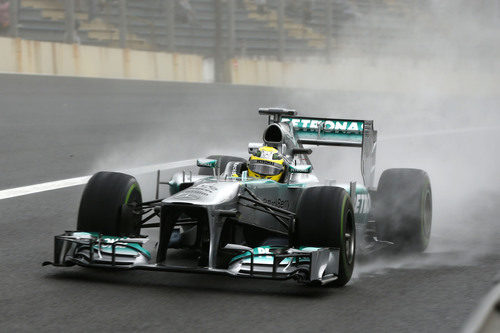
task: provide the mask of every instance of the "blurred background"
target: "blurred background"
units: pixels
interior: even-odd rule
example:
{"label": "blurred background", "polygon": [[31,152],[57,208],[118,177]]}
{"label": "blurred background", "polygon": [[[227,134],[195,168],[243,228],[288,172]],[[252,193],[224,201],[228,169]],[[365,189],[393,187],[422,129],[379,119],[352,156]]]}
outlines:
{"label": "blurred background", "polygon": [[[0,46],[6,55],[11,49],[16,55],[16,59],[0,58],[0,71],[106,77],[127,77],[131,78],[326,88],[410,91],[423,82],[434,87],[441,86],[445,75],[448,85],[444,88],[450,92],[463,92],[463,80],[474,81],[466,86],[474,91],[491,92],[493,73],[498,73],[500,49],[494,41],[498,34],[500,7],[498,0],[456,1],[420,0],[111,0],[0,0],[0,36],[20,38],[15,45],[3,40]],[[74,44],[72,48],[60,44]]]}

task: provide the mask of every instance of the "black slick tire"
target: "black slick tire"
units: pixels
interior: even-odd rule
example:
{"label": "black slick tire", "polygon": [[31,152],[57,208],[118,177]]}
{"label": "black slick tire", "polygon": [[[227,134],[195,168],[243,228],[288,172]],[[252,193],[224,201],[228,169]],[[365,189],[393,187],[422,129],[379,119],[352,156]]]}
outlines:
{"label": "black slick tire", "polygon": [[354,211],[349,194],[342,188],[338,187],[322,186],[305,189],[298,202],[296,226],[296,240],[297,246],[325,247],[332,247],[340,249],[338,273],[338,278],[325,286],[342,287],[350,280],[354,269],[356,244]]}
{"label": "black slick tire", "polygon": [[374,215],[376,222],[378,235],[381,239],[395,243],[395,248],[401,252],[411,252],[415,253],[422,252],[426,249],[429,243],[432,220],[432,195],[430,181],[428,174],[424,171],[419,169],[389,169],[384,171],[380,178],[374,202]]}
{"label": "black slick tire", "polygon": [[126,211],[122,209],[124,205],[132,203],[142,203],[142,197],[139,185],[134,177],[126,174],[114,172],[99,172],[92,176],[84,189],[81,200],[78,216],[77,231],[95,232],[110,236],[134,236],[140,234],[140,226],[141,216],[138,214],[132,214],[131,210]]}

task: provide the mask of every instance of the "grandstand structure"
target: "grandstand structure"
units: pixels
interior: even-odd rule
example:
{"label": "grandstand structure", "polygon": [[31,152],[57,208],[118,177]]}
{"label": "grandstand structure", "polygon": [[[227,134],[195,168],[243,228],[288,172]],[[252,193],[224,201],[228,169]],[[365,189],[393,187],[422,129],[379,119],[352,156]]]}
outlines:
{"label": "grandstand structure", "polygon": [[[420,16],[418,11],[426,6],[427,0],[266,0],[264,5],[254,0],[111,0],[10,0],[12,12],[12,35],[24,39],[59,42],[77,42],[82,44],[115,47],[125,47],[133,49],[199,54],[212,58],[218,47],[225,57],[274,57],[281,60],[285,59],[314,57],[329,58],[339,53],[374,52],[383,52],[383,46],[392,41],[399,41],[398,32],[416,20],[425,20],[425,9]],[[423,49],[409,42],[398,47],[403,52],[412,52]],[[92,2],[94,7],[88,8]]]}

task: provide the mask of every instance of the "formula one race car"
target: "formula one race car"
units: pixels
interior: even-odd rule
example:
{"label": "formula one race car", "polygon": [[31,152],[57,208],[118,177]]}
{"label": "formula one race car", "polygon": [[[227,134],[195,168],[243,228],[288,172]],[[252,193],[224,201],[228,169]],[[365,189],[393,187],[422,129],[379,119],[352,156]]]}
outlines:
{"label": "formula one race car", "polygon": [[[306,284],[343,286],[350,280],[355,262],[356,251],[369,252],[381,246],[388,246],[407,251],[424,251],[429,242],[432,210],[431,186],[427,173],[417,169],[390,169],[383,172],[376,189],[374,185],[376,136],[372,121],[297,117],[295,111],[282,109],[260,109],[259,113],[268,117],[262,144],[249,143],[250,159],[221,155],[197,160],[198,174],[184,172],[176,173],[168,183],[158,180],[157,185],[169,184],[171,196],[143,203],[137,179],[129,175],[112,172],[99,172],[90,179],[82,195],[76,230],[55,237],[54,261],[43,265],[93,267],[218,274],[240,277],[286,280],[291,278]],[[303,145],[323,145],[361,148],[361,170],[364,185],[354,182],[323,185],[313,173],[309,157],[312,151]],[[198,253],[192,265],[172,265],[167,255],[168,249],[191,249]],[[159,238],[154,259],[144,245],[149,237],[141,235],[141,229],[159,227]],[[159,218],[159,222],[150,222],[154,218]]]}

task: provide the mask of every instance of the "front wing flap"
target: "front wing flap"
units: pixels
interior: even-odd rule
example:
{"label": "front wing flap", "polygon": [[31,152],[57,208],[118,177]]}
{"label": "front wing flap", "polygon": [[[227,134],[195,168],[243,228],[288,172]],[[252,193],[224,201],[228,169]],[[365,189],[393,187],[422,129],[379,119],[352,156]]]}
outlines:
{"label": "front wing flap", "polygon": [[266,251],[259,248],[244,251],[233,259],[227,269],[223,269],[204,267],[188,267],[168,265],[162,263],[150,264],[151,254],[141,246],[149,239],[145,238],[126,238],[112,237],[96,234],[69,231],[62,235],[55,236],[54,245],[54,262],[44,262],[43,265],[96,267],[117,269],[162,271],[173,272],[214,274],[249,278],[283,280],[292,279],[305,283],[325,284],[336,279],[338,272],[339,250],[335,248],[278,248],[272,251]]}

